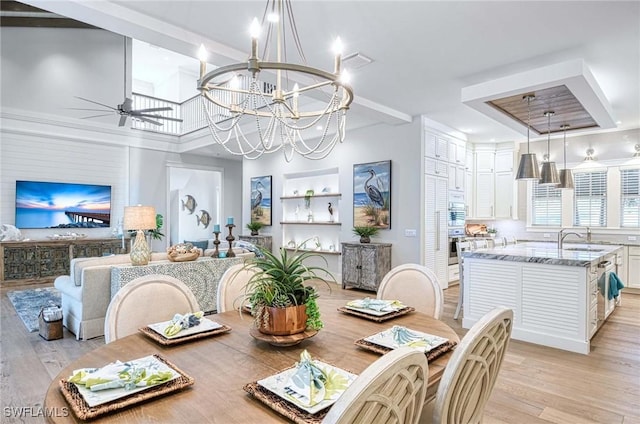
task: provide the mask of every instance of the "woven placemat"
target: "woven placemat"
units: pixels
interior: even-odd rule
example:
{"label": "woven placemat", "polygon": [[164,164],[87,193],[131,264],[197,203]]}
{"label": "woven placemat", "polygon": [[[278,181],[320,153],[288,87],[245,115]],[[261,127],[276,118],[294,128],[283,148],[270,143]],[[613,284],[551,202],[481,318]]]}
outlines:
{"label": "woven placemat", "polygon": [[195,380],[170,362],[158,354],[152,355],[159,361],[164,363],[178,373],[180,376],[173,380],[152,387],[146,390],[103,404],[91,407],[86,402],[75,384],[63,379],[59,383],[62,394],[66,399],[74,413],[79,419],[86,420],[95,418],[129,406],[179,390],[194,384]]}
{"label": "woven placemat", "polygon": [[210,330],[192,334],[183,337],[171,338],[167,338],[155,331],[149,327],[140,328],[139,331],[155,341],[163,345],[170,345],[179,344],[185,342],[204,338],[227,332],[231,331],[231,327],[230,327],[221,323],[222,327]]}
{"label": "woven placemat", "polygon": [[356,316],[377,322],[381,322],[401,316],[416,310],[412,307],[406,307],[397,311],[386,314],[381,316],[377,316],[369,314],[355,310],[345,307],[341,307],[336,310],[344,313]]}
{"label": "woven placemat", "polygon": [[[457,346],[457,342],[452,341],[448,341],[444,343],[427,352],[426,351],[427,360],[432,361],[436,359],[446,353],[452,350]],[[358,347],[378,353],[383,355],[391,351],[393,349],[367,341],[364,339],[359,339],[354,342]]]}
{"label": "woven placemat", "polygon": [[292,421],[299,424],[320,424],[329,411],[330,406],[314,414],[310,414],[265,388],[256,382],[244,385],[242,389],[274,410]]}

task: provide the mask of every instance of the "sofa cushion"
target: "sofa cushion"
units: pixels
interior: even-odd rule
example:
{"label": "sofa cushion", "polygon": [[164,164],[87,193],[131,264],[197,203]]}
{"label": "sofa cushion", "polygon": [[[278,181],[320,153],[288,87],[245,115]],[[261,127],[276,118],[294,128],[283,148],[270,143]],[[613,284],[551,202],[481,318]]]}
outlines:
{"label": "sofa cushion", "polygon": [[130,262],[130,256],[127,254],[121,254],[117,255],[89,258],[76,258],[72,259],[70,269],[71,267],[70,273],[74,283],[77,286],[81,286],[82,280],[82,272],[83,268],[104,265],[109,265],[126,263]]}

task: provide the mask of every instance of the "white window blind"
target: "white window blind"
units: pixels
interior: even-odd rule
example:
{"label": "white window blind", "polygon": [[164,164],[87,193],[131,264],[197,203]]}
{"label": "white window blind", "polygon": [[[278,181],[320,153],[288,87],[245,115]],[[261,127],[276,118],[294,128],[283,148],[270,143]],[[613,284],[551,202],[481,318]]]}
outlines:
{"label": "white window blind", "polygon": [[621,227],[631,227],[640,228],[640,169],[627,169],[620,171],[621,181]]}
{"label": "white window blind", "polygon": [[561,226],[562,209],[561,190],[553,186],[542,186],[538,184],[538,181],[533,181],[533,213],[532,226]]}
{"label": "white window blind", "polygon": [[575,209],[574,226],[589,226],[593,227],[602,226],[606,226],[606,201],[607,179],[607,170],[602,171],[584,172],[574,172],[574,199]]}

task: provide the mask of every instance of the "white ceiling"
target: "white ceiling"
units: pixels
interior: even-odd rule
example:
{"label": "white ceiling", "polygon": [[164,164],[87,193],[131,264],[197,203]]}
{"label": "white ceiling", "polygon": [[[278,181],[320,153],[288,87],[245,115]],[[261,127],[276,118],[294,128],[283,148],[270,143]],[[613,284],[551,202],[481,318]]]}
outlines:
{"label": "white ceiling", "polygon": [[[359,52],[373,59],[373,63],[352,72],[355,100],[349,123],[383,121],[399,123],[421,114],[466,134],[469,141],[478,142],[522,140],[521,133],[484,115],[461,102],[461,91],[463,87],[570,60],[583,58],[612,107],[613,118],[621,129],[640,128],[640,1],[592,1],[496,1],[318,1],[297,0],[293,5],[300,38],[309,64],[329,70],[333,67],[331,43],[338,34],[345,45],[345,54]],[[261,18],[266,1],[132,1],[30,0],[23,2],[193,57],[183,64],[197,72],[196,51],[201,42],[211,51],[219,53],[208,61],[219,65],[246,60],[249,47],[248,26],[254,16]],[[161,60],[160,64],[145,68],[160,70],[162,63],[176,63],[177,59]]]}

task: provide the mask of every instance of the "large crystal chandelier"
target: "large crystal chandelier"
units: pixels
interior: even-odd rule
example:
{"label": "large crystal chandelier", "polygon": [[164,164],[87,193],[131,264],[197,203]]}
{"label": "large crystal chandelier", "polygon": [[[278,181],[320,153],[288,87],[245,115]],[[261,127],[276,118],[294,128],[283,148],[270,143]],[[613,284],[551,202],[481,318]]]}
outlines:
{"label": "large crystal chandelier", "polygon": [[[206,51],[202,45],[200,51],[200,77],[198,84],[206,117],[213,139],[229,153],[254,160],[264,154],[283,150],[286,161],[291,161],[295,153],[310,159],[321,159],[326,157],[338,142],[345,140],[346,112],[353,99],[353,92],[341,67],[341,43],[339,37],[334,44],[334,69],[333,73],[308,66],[299,40],[290,0],[268,0],[261,24],[255,17],[250,27],[251,41],[251,52],[247,61],[221,67],[206,73]],[[293,45],[303,64],[287,63],[287,48]],[[258,42],[261,32],[265,40],[263,58],[258,57]],[[276,61],[269,61],[270,45],[275,45]]]}

